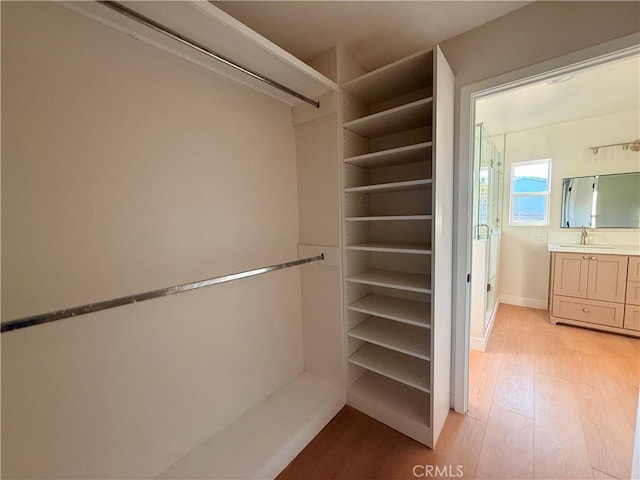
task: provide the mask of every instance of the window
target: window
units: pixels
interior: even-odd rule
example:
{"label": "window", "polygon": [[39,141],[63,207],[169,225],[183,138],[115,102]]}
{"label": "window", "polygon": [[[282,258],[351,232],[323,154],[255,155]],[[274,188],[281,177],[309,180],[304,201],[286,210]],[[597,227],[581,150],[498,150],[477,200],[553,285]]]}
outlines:
{"label": "window", "polygon": [[512,163],[511,169],[510,226],[540,226],[549,224],[549,201],[550,181],[551,159]]}

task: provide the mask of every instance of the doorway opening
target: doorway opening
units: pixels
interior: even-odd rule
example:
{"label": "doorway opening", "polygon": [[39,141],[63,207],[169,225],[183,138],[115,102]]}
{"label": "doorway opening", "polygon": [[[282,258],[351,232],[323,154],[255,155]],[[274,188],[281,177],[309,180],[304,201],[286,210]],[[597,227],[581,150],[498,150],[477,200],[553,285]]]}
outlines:
{"label": "doorway opening", "polygon": [[[460,217],[457,244],[459,254],[458,273],[466,271],[467,284],[459,280],[456,298],[456,343],[453,404],[456,411],[463,413],[469,409],[469,364],[471,347],[481,351],[490,341],[494,319],[501,303],[541,309],[547,309],[548,263],[547,243],[551,238],[572,243],[575,231],[560,229],[560,193],[556,191],[573,164],[585,163],[585,159],[603,171],[612,166],[602,158],[594,160],[590,143],[599,142],[591,132],[611,137],[623,135],[634,122],[614,117],[638,108],[638,99],[616,83],[635,81],[625,73],[606,72],[607,68],[622,69],[631,62],[637,62],[640,46],[628,38],[626,44],[611,42],[608,53],[580,52],[581,56],[573,55],[462,88],[461,118],[469,118],[469,125],[461,130],[459,182]],[[562,133],[573,123],[574,130],[580,128],[579,121],[610,116],[608,129],[584,124],[581,136]],[[558,154],[557,144],[569,139],[573,152]],[[595,101],[612,81],[609,98]],[[534,251],[534,258],[524,254],[522,249]],[[625,153],[617,153],[616,161],[624,158]],[[570,157],[571,162],[563,161],[561,157]],[[466,184],[468,193],[460,193]],[[624,137],[620,141],[636,140]],[[544,132],[548,140],[541,139]]]}

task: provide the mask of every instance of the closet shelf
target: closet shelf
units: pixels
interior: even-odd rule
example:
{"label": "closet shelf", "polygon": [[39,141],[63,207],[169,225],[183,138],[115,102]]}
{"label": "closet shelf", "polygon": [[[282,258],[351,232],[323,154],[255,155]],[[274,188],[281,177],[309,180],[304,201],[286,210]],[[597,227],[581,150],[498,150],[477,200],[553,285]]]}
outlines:
{"label": "closet shelf", "polygon": [[430,345],[428,332],[419,327],[373,316],[370,316],[348,332],[349,337],[358,339],[424,360],[430,361]]}
{"label": "closet shelf", "polygon": [[428,394],[397,382],[388,378],[372,372],[365,372],[358,380],[349,387],[349,403],[366,413],[370,415],[375,415],[382,411],[387,413],[389,424],[395,428],[401,428],[412,437],[419,441],[425,442],[424,437],[428,436],[428,432],[423,432],[424,428],[430,426],[430,410],[428,406]]}
{"label": "closet shelf", "polygon": [[422,360],[372,344],[366,344],[349,357],[348,362],[387,377],[422,391],[426,393],[430,393],[430,369],[428,364]]}
{"label": "closet shelf", "polygon": [[432,84],[433,66],[433,51],[423,51],[384,66],[343,84],[342,88],[362,101],[369,104],[375,104],[397,96],[424,88]]}
{"label": "closet shelf", "polygon": [[363,243],[345,246],[346,250],[353,250],[377,252],[397,253],[431,255],[432,254],[430,245],[426,243],[402,243],[380,242],[366,242],[368,243]]}
{"label": "closet shelf", "polygon": [[373,152],[356,156],[347,157],[343,160],[346,163],[367,168],[373,168],[399,165],[431,160],[432,146],[432,142],[430,141],[390,149]]}
{"label": "closet shelf", "polygon": [[431,284],[429,275],[422,274],[394,271],[375,269],[370,269],[347,277],[346,280],[350,282],[397,289],[422,293],[431,293]]}
{"label": "closet shelf", "polygon": [[347,305],[348,310],[355,311],[413,325],[424,328],[430,328],[430,304],[427,302],[372,293],[371,293]]}
{"label": "closet shelf", "polygon": [[345,218],[346,221],[403,221],[426,220],[431,220],[433,215],[424,215],[393,215],[371,216],[349,217]]}
{"label": "closet shelf", "polygon": [[433,102],[433,98],[430,97],[413,102],[360,118],[344,123],[343,127],[359,135],[367,137],[376,137],[395,133],[420,127],[429,125],[431,122]]}
{"label": "closet shelf", "polygon": [[[274,43],[250,29],[239,21],[209,2],[189,0],[177,2],[125,2],[126,6],[232,60],[304,95],[316,99],[338,89],[335,83]],[[82,15],[206,69],[217,73],[292,106],[300,105],[304,102],[250,76],[211,58],[108,8],[98,2],[61,1],[60,5]]]}
{"label": "closet shelf", "polygon": [[396,182],[368,185],[356,187],[345,188],[345,192],[350,193],[381,193],[405,191],[418,190],[425,189],[432,185],[432,179],[424,179]]}

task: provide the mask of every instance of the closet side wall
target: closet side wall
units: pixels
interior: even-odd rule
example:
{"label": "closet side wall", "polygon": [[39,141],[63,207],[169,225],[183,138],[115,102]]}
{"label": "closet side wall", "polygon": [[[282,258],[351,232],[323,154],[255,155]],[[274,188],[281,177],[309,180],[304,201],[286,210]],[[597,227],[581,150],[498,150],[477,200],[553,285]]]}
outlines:
{"label": "closet side wall", "polygon": [[[335,109],[335,93],[321,98],[322,109],[315,112],[305,104],[294,109],[294,118],[303,118],[308,121],[296,125],[296,140],[299,207],[299,240],[302,245],[323,245],[326,256],[335,257],[340,243],[339,168],[338,121]],[[344,365],[340,267],[336,265],[319,264],[301,266],[302,311],[304,340],[304,355],[305,371],[324,379],[344,389]],[[334,106],[326,112],[324,105]]]}
{"label": "closet side wall", "polygon": [[[298,217],[294,128],[289,107],[50,3],[2,2],[2,320],[6,320],[286,261],[297,258]],[[159,472],[303,370],[299,269],[288,269],[261,276],[13,332],[2,334],[2,473],[5,478],[149,478]]]}

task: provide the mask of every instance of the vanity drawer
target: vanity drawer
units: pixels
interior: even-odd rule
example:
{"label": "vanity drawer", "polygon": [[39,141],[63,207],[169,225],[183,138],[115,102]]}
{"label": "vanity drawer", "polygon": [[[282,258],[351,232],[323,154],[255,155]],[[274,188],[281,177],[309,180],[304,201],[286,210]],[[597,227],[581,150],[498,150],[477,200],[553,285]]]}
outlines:
{"label": "vanity drawer", "polygon": [[615,303],[590,300],[585,300],[568,297],[559,296],[555,295],[553,299],[553,316],[597,324],[605,325],[622,328],[624,316],[624,305]]}
{"label": "vanity drawer", "polygon": [[624,328],[637,331],[640,331],[640,306],[634,305],[627,305],[625,311]]}
{"label": "vanity drawer", "polygon": [[626,291],[626,303],[636,305],[640,305],[640,281],[628,281]]}
{"label": "vanity drawer", "polygon": [[640,282],[640,257],[636,256],[630,256],[628,266],[628,274],[627,278],[629,281]]}

